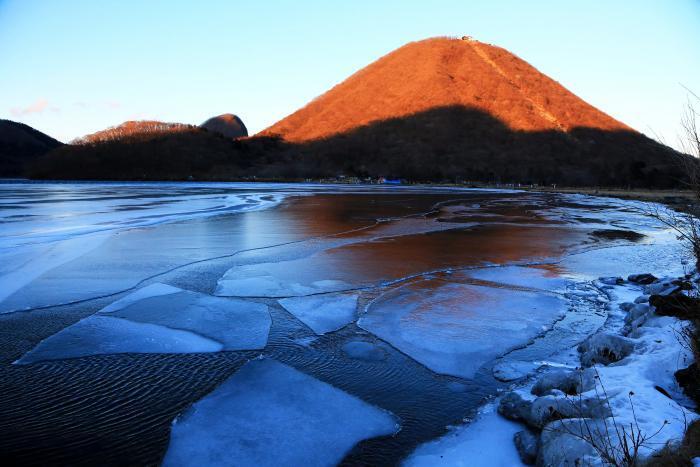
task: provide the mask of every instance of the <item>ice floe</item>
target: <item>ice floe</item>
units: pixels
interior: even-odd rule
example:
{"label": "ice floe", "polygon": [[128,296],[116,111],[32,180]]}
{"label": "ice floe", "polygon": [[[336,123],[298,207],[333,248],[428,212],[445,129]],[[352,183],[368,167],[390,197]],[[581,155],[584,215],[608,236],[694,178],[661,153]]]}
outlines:
{"label": "ice floe", "polygon": [[263,265],[240,266],[227,271],[223,277],[219,279],[215,294],[219,296],[260,297],[284,297],[310,295],[310,294],[343,291],[353,286],[337,279],[321,279],[304,282],[299,282],[299,277],[294,274],[295,268],[293,262],[282,262]]}
{"label": "ice floe", "polygon": [[174,329],[154,324],[134,322],[124,319],[107,316],[91,316],[67,328],[43,341],[39,345],[16,362],[18,364],[26,364],[40,361],[81,357],[89,355],[124,353],[183,353],[214,352],[222,350],[222,344],[213,340],[189,331]]}
{"label": "ice floe", "polygon": [[177,288],[163,284],[154,284],[137,291],[108,306],[94,315],[87,317],[42,341],[34,349],[23,356],[17,363],[30,363],[43,360],[51,360],[101,354],[128,353],[187,353],[261,349],[266,345],[271,324],[271,319],[266,305],[243,300],[214,297]]}
{"label": "ice floe", "polygon": [[316,334],[320,335],[337,330],[354,321],[358,298],[358,294],[323,294],[319,295],[286,298],[279,300],[280,305],[313,330]]}
{"label": "ice floe", "polygon": [[397,432],[399,427],[397,418],[391,414],[293,368],[270,359],[262,359],[249,362],[212,392],[196,403],[173,422],[170,443],[163,462],[165,466],[195,465],[200,466],[271,466],[284,465],[325,466],[336,465],[359,441]]}
{"label": "ice floe", "polygon": [[566,311],[566,302],[555,296],[518,290],[498,289],[451,282],[435,279],[414,283],[391,291],[375,300],[357,322],[359,326],[384,340],[437,373],[467,378],[471,378],[483,364],[504,353],[509,349],[527,342],[542,331],[542,325],[551,323]]}

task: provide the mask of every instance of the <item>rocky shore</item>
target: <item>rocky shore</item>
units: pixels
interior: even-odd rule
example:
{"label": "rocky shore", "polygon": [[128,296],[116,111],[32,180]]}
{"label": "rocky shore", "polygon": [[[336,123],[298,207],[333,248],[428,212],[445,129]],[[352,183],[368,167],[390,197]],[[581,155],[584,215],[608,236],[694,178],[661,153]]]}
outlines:
{"label": "rocky shore", "polygon": [[649,274],[638,274],[627,277],[601,277],[596,283],[610,299],[608,320],[603,328],[578,346],[578,362],[572,362],[571,368],[547,368],[527,384],[508,391],[496,402],[499,415],[522,424],[522,429],[514,434],[513,441],[522,463],[544,466],[665,464],[664,459],[683,451],[684,464],[700,454],[696,441],[684,439],[685,434],[698,419],[697,406],[690,396],[697,396],[697,382],[689,374],[693,369],[692,329],[681,313],[692,313],[687,306],[696,292],[699,275],[659,279]]}

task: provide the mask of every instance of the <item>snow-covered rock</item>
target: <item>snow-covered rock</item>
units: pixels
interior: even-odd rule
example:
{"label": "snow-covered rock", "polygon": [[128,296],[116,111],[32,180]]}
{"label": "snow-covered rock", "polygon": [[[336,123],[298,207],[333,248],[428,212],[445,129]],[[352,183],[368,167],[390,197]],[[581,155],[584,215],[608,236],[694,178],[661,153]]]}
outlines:
{"label": "snow-covered rock", "polygon": [[565,394],[574,395],[593,388],[595,385],[595,374],[593,370],[589,369],[572,371],[559,369],[557,370],[549,371],[539,378],[532,388],[531,393],[538,396],[543,395],[553,389],[557,389]]}
{"label": "snow-covered rock", "polygon": [[629,310],[626,314],[624,319],[625,323],[630,323],[650,313],[651,309],[649,305],[645,303],[638,303]]}
{"label": "snow-covered rock", "polygon": [[519,421],[523,421],[529,418],[532,401],[524,399],[518,392],[509,392],[500,399],[498,405],[498,413],[511,420]]}
{"label": "snow-covered rock", "polygon": [[589,429],[596,431],[599,427],[599,422],[591,419],[568,419],[554,421],[545,427],[541,433],[537,464],[544,467],[555,466],[596,466],[603,465],[603,461],[594,447],[584,439],[587,435]]}
{"label": "snow-covered rock", "polygon": [[602,332],[592,336],[580,345],[578,349],[581,354],[581,362],[583,366],[589,367],[595,364],[601,364],[605,365],[616,362],[631,354],[634,349],[635,344],[633,340],[613,333]]}
{"label": "snow-covered rock", "polygon": [[603,277],[599,278],[599,280],[602,284],[614,286],[623,284],[625,282],[623,278],[618,276],[615,276],[611,277]]}
{"label": "snow-covered rock", "polygon": [[553,420],[572,418],[604,418],[610,416],[611,412],[604,399],[597,397],[577,397],[548,395],[539,397],[531,404],[529,417],[525,420],[532,426],[541,428]]}

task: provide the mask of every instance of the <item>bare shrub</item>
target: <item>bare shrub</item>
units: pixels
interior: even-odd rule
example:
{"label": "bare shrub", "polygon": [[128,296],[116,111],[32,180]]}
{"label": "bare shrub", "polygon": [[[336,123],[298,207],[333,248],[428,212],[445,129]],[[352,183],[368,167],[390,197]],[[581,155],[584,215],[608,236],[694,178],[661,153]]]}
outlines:
{"label": "bare shrub", "polygon": [[597,383],[595,387],[596,398],[609,409],[610,416],[597,419],[588,418],[584,408],[584,400],[582,394],[566,397],[575,408],[580,408],[580,416],[574,419],[564,420],[548,425],[545,429],[574,437],[589,444],[604,463],[611,466],[630,467],[639,465],[641,448],[657,449],[664,446],[653,441],[669,423],[665,420],[655,432],[647,433],[640,427],[634,405],[634,391],[629,391],[628,398],[632,415],[632,421],[628,423],[620,421],[615,415],[608,394],[597,370],[595,370]]}
{"label": "bare shrub", "polygon": [[688,247],[695,259],[696,267],[700,270],[700,126],[698,122],[700,118],[700,97],[689,91],[688,101],[681,118],[680,146],[684,154],[679,154],[675,156],[685,176],[684,184],[691,194],[690,202],[678,210],[671,209],[655,204],[650,204],[643,209],[644,213],[658,220],[673,230],[677,235]]}

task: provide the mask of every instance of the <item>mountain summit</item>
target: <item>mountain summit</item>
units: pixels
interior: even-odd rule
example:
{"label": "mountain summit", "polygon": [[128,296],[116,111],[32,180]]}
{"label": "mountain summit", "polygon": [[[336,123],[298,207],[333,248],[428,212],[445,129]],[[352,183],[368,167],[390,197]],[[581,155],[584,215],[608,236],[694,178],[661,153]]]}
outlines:
{"label": "mountain summit", "polygon": [[567,132],[576,127],[583,127],[604,130],[631,130],[630,128],[580,99],[565,88],[513,54],[501,48],[471,39],[434,38],[407,44],[372,63],[294,113],[265,130],[262,134],[276,134],[289,141],[298,142],[330,137],[378,121],[408,116],[440,107],[459,106],[481,111],[500,121],[512,130],[533,131],[555,130]]}

